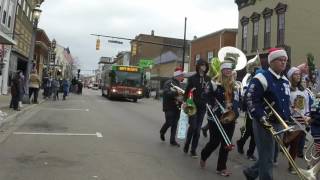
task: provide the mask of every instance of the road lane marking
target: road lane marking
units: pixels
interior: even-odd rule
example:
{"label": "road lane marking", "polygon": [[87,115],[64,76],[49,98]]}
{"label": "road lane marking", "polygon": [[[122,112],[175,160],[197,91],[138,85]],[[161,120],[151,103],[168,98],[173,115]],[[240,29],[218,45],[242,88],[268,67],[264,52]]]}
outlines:
{"label": "road lane marking", "polygon": [[42,108],[40,109],[52,110],[56,110],[71,111],[82,111],[89,112],[89,109],[81,109],[67,108],[61,109],[63,108]]}
{"label": "road lane marking", "polygon": [[76,133],[46,133],[38,132],[40,133],[36,132],[15,132],[12,134],[19,135],[48,135],[63,136],[97,136],[99,138],[103,138],[102,133],[98,132],[94,133],[96,134],[92,134]]}

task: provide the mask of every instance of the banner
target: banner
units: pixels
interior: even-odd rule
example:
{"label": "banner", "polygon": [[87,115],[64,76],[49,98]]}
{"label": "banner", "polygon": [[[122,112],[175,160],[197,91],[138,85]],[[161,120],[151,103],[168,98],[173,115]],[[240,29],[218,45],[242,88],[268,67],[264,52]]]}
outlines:
{"label": "banner", "polygon": [[189,118],[187,114],[184,112],[182,107],[181,106],[180,117],[178,122],[177,133],[177,138],[180,139],[185,139],[186,137],[188,126],[188,118]]}

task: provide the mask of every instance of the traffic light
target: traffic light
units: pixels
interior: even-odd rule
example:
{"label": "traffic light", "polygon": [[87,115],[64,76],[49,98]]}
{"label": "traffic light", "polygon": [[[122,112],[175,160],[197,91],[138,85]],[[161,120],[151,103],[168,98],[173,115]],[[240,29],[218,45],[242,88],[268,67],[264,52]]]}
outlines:
{"label": "traffic light", "polygon": [[96,50],[99,50],[100,48],[100,41],[99,37],[96,41]]}

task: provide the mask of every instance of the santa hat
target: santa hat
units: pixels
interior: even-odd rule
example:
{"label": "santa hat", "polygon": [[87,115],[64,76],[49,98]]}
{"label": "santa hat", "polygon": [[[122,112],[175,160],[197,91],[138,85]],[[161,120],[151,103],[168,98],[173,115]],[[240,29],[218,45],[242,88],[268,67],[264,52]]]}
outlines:
{"label": "santa hat", "polygon": [[182,75],[183,75],[183,71],[181,67],[176,67],[174,71],[174,75],[172,76],[176,77]]}
{"label": "santa hat", "polygon": [[282,49],[278,48],[271,48],[270,50],[269,48],[268,62],[269,64],[274,60],[281,57],[285,57],[287,60],[288,58],[286,51]]}
{"label": "santa hat", "polygon": [[297,71],[301,72],[300,69],[297,68],[297,67],[294,67],[290,68],[290,69],[287,74],[288,79],[291,79],[292,75]]}

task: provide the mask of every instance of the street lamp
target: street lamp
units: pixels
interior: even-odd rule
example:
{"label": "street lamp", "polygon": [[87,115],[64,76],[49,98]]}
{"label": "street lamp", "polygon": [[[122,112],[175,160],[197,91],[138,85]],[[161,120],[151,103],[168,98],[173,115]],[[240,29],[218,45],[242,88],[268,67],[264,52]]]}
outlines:
{"label": "street lamp", "polygon": [[40,4],[36,4],[36,5],[32,12],[33,17],[32,28],[32,35],[30,47],[28,62],[27,66],[26,79],[25,77],[26,82],[25,84],[27,97],[28,97],[28,102],[26,103],[30,103],[29,94],[29,78],[30,74],[33,64],[33,59],[34,53],[35,43],[37,28],[40,16],[42,11],[40,8]]}

